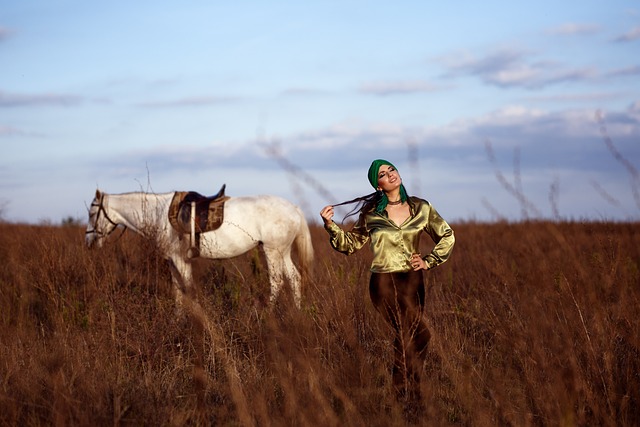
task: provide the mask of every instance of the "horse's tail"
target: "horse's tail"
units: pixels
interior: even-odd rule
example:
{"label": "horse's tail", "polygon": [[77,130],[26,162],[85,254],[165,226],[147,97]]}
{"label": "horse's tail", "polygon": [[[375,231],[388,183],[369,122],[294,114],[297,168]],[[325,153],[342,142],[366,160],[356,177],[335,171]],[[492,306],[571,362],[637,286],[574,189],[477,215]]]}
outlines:
{"label": "horse's tail", "polygon": [[295,241],[300,262],[303,274],[303,276],[307,276],[311,271],[313,267],[314,251],[312,243],[312,240],[308,224],[303,213],[299,209],[300,219],[301,217],[299,229],[295,238]]}

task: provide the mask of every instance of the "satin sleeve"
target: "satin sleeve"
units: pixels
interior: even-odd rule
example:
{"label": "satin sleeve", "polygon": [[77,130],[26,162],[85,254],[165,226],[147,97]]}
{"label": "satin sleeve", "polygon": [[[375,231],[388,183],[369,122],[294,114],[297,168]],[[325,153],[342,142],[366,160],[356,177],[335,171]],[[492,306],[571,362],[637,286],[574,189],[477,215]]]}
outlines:
{"label": "satin sleeve", "polygon": [[329,234],[331,246],[337,251],[347,255],[349,255],[361,249],[369,240],[369,235],[364,218],[362,215],[350,231],[345,231],[333,221],[325,228]]}
{"label": "satin sleeve", "polygon": [[449,225],[439,214],[435,208],[431,205],[429,213],[429,218],[425,226],[424,230],[431,238],[435,244],[433,249],[430,254],[423,258],[427,264],[428,268],[432,268],[445,262],[450,257],[455,241],[454,233]]}

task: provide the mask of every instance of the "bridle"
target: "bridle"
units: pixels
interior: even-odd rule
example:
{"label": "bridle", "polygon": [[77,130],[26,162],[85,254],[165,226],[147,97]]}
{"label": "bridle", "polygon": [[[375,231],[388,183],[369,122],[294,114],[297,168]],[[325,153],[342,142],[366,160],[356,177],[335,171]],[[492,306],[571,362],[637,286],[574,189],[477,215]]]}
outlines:
{"label": "bridle", "polygon": [[[95,215],[95,219],[93,223],[94,224],[92,229],[85,232],[85,234],[95,234],[97,237],[104,238],[111,234],[117,227],[117,226],[122,224],[117,223],[110,218],[104,206],[103,199],[104,201],[104,194],[101,194],[99,202],[93,201],[90,206],[90,208],[98,207],[98,209]],[[111,230],[105,233],[97,229],[97,226],[101,213],[108,222],[114,226]],[[126,226],[124,226],[121,236],[126,230]],[[93,213],[90,217],[90,222],[93,215]]]}

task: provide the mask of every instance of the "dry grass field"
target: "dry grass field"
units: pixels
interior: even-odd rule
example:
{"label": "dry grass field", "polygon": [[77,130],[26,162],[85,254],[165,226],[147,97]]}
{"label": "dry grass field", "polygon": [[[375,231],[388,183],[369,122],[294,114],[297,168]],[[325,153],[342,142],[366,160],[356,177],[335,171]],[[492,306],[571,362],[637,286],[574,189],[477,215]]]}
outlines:
{"label": "dry grass field", "polygon": [[541,222],[452,224],[458,240],[450,261],[427,274],[428,300],[426,315],[432,334],[423,389],[424,412],[417,417],[396,400],[390,388],[391,332],[371,306],[368,295],[368,249],[348,258],[330,249],[324,229],[312,227],[317,262],[305,287],[303,308],[296,310],[287,287],[274,307],[267,307],[268,285],[263,259],[257,250],[228,261],[196,261],[198,287],[181,317],[175,315],[168,268],[152,244],[129,232],[118,238],[118,231],[102,251],[84,248],[84,230],[76,226],[40,226],[0,223],[0,425],[119,425],[398,426],[412,424],[434,426],[460,425],[471,426],[640,426],[640,223]]}

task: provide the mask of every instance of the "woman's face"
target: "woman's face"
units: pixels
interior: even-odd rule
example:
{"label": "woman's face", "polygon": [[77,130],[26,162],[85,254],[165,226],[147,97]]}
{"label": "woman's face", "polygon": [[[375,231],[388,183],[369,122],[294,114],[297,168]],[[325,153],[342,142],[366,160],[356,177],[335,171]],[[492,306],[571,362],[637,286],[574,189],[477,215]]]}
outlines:
{"label": "woman's face", "polygon": [[389,165],[383,165],[379,167],[378,176],[378,188],[385,192],[388,192],[399,188],[402,183],[401,177],[398,172],[393,166]]}

